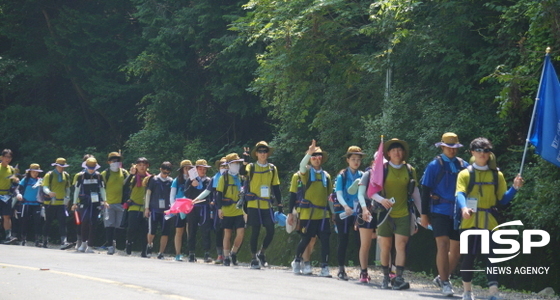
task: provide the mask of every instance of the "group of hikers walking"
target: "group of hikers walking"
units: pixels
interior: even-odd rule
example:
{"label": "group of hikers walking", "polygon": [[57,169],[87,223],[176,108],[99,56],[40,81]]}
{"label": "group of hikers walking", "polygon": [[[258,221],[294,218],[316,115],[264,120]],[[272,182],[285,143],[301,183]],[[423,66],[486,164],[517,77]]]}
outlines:
{"label": "group of hikers walking", "polygon": [[[497,206],[508,204],[525,181],[518,175],[509,190],[503,175],[497,167],[490,140],[481,137],[474,139],[468,147],[472,156],[470,163],[456,156],[459,148],[463,147],[455,133],[445,133],[436,145],[443,152],[429,163],[420,182],[414,167],[407,163],[410,152],[408,144],[404,140],[392,139],[384,143],[365,172],[360,170],[365,154],[359,146],[350,146],[344,156],[348,166],[339,172],[334,179],[321,167],[330,157],[313,140],[291,179],[288,211],[283,209],[279,175],[276,166],[267,161],[274,149],[262,140],[253,149],[245,148],[241,156],[232,152],[215,163],[218,171],[212,178],[206,175],[211,166],[203,159],[181,161],[177,178],[170,177],[174,166],[169,162],[162,162],[157,175],[148,173],[149,161],[143,157],[138,158],[128,171],[122,167],[122,155],[118,152],[110,152],[107,157],[109,168],[101,172],[97,159],[90,155],[83,156],[82,171],[72,177],[64,170],[69,166],[64,158],[57,158],[47,173],[36,163],[31,164],[22,179],[10,164],[13,154],[8,148],[2,152],[0,172],[0,209],[6,244],[26,244],[30,227],[35,235],[35,247],[48,247],[50,227],[54,220],[58,222],[61,249],[75,248],[79,252],[93,253],[96,220],[102,211],[108,255],[116,252],[116,230],[126,230],[125,253],[131,254],[133,247],[141,249],[141,257],[148,257],[157,252],[157,259],[163,259],[169,236],[174,228],[175,261],[183,261],[182,237],[186,230],[188,262],[195,262],[196,235],[200,234],[205,263],[213,262],[227,266],[238,264],[237,255],[244,239],[245,228],[250,227],[251,268],[257,269],[268,266],[266,252],[274,237],[276,223],[284,217],[287,230],[297,232],[300,236],[291,265],[295,274],[312,274],[311,255],[316,239],[321,243],[319,276],[331,277],[328,263],[330,252],[329,238],[334,225],[338,240],[337,251],[338,279],[349,280],[345,269],[350,235],[359,242],[360,283],[369,283],[368,266],[372,239],[377,239],[383,276],[381,289],[407,290],[410,286],[403,276],[408,239],[417,232],[419,225],[432,230],[437,246],[436,260],[438,275],[434,280],[444,296],[453,296],[454,292],[449,277],[460,261],[459,238],[461,230],[474,229],[491,230],[498,225],[495,214]],[[484,259],[489,267],[491,254],[480,254],[480,249],[473,246],[462,258],[463,299],[475,299],[471,284],[476,257]],[[70,243],[67,237],[66,219],[73,213],[77,226],[77,243]],[[169,209],[184,198],[191,199],[192,209],[187,213],[169,214]],[[488,280],[490,299],[498,299],[498,277],[490,274]],[[211,234],[215,235],[217,258],[211,259]],[[480,235],[470,235],[468,245],[480,245]],[[159,227],[160,234],[159,250],[154,249],[153,243]],[[262,227],[265,231],[260,248],[258,242]],[[19,226],[12,232],[12,221]],[[382,185],[375,185],[381,175]]]}

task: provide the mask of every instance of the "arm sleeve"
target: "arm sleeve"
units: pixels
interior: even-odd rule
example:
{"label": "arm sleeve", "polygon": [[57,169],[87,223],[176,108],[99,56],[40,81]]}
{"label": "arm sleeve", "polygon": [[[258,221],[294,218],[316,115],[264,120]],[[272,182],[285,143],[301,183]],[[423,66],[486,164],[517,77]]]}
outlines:
{"label": "arm sleeve", "polygon": [[307,166],[310,160],[311,156],[312,155],[306,154],[300,163],[300,165],[299,170],[301,174],[305,174],[307,171]]}
{"label": "arm sleeve", "polygon": [[217,191],[216,194],[216,200],[215,202],[217,209],[221,209],[222,207],[222,203],[223,193],[219,191]]}
{"label": "arm sleeve", "polygon": [[510,187],[504,194],[502,198],[499,202],[499,204],[504,205],[505,205],[512,201],[517,192],[516,188]]}
{"label": "arm sleeve", "polygon": [[457,195],[456,200],[458,205],[460,209],[462,209],[466,207],[466,196],[464,192],[457,192]]}
{"label": "arm sleeve", "polygon": [[51,192],[50,187],[46,184],[48,184],[48,178],[52,175],[47,173],[43,179],[42,184],[43,191],[45,194],[49,194]]}
{"label": "arm sleeve", "polygon": [[337,198],[339,202],[342,206],[348,206],[348,205],[344,198],[344,194],[343,191],[336,191]]}
{"label": "arm sleeve", "polygon": [[362,208],[362,209],[366,209],[367,205],[366,204],[365,198],[366,194],[366,186],[364,185],[360,185],[358,189],[358,197],[359,203]]}
{"label": "arm sleeve", "polygon": [[149,206],[151,195],[151,191],[150,189],[146,189],[145,197],[144,202],[144,209],[149,208]]}
{"label": "arm sleeve", "polygon": [[422,213],[426,215],[430,213],[430,206],[431,198],[430,196],[431,190],[428,186],[424,185],[422,185],[421,199],[421,203]]}
{"label": "arm sleeve", "polygon": [[176,199],[175,199],[177,192],[177,188],[175,187],[171,187],[170,194],[170,204],[173,205],[175,203]]}
{"label": "arm sleeve", "polygon": [[419,190],[418,186],[416,186],[412,195],[412,197],[416,206],[420,213],[421,215],[423,211],[422,208],[422,204]]}
{"label": "arm sleeve", "polygon": [[295,207],[297,200],[297,194],[293,192],[290,192],[289,209],[289,213],[293,213],[292,212]]}
{"label": "arm sleeve", "polygon": [[378,193],[376,193],[372,196],[373,200],[374,200],[379,203],[381,203],[385,198]]}
{"label": "arm sleeve", "polygon": [[345,201],[344,196],[343,186],[345,182],[343,182],[347,179],[345,178],[340,174],[336,176],[336,185],[335,189],[338,201],[343,206],[348,206],[347,202]]}
{"label": "arm sleeve", "polygon": [[[204,190],[200,195],[195,198],[196,199],[205,199],[209,194],[210,196],[211,190],[210,191],[207,187],[207,189]],[[211,188],[210,185],[209,188]]]}
{"label": "arm sleeve", "polygon": [[280,187],[279,185],[273,185],[272,188],[276,201],[277,204],[280,205],[282,204],[282,199]]}
{"label": "arm sleeve", "polygon": [[75,189],[73,197],[73,203],[77,205],[78,203],[79,205],[79,196],[78,198],[79,193],[78,182],[76,182],[75,185]]}
{"label": "arm sleeve", "polygon": [[107,201],[106,191],[107,190],[103,187],[100,188],[100,192],[101,198],[105,201]]}

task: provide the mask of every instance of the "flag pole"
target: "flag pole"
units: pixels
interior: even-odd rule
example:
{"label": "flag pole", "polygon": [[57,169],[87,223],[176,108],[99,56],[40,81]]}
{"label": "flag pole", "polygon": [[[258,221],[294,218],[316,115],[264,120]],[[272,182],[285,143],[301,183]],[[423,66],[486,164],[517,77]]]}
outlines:
{"label": "flag pole", "polygon": [[[530,137],[534,123],[534,121],[536,109],[540,100],[539,96],[540,94],[540,90],[544,74],[545,68],[546,58],[543,64],[543,68],[542,70],[538,88],[537,94],[534,105],[531,119],[530,124],[527,135],[521,163],[519,173],[519,175],[521,175],[523,171],[524,162],[525,162],[528,145]],[[549,54],[552,48],[548,47],[547,46],[545,57],[550,55]]]}

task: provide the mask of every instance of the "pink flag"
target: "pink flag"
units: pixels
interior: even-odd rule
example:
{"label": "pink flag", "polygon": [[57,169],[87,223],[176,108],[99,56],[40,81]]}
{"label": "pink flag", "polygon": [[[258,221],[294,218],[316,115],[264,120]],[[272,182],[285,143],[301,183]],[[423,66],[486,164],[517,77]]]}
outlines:
{"label": "pink flag", "polygon": [[165,211],[165,215],[182,213],[187,214],[192,211],[192,210],[194,206],[191,199],[185,198],[177,198],[176,200],[169,210]]}
{"label": "pink flag", "polygon": [[383,141],[381,140],[378,150],[376,154],[375,160],[370,173],[369,184],[367,190],[367,196],[371,199],[374,194],[382,190],[383,190],[383,182],[384,178],[383,169],[384,160],[383,149]]}

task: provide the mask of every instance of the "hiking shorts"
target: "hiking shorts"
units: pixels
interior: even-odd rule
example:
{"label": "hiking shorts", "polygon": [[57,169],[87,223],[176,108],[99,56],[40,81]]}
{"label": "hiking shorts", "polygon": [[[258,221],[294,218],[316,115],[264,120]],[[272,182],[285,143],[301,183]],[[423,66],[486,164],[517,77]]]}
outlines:
{"label": "hiking shorts", "polygon": [[156,229],[157,231],[158,223],[161,227],[161,235],[164,236],[169,236],[170,234],[170,230],[172,222],[172,219],[165,220],[163,212],[151,212],[150,218],[149,218],[148,222],[150,222],[149,230],[149,234],[154,235],[156,234]]}
{"label": "hiking shorts", "polygon": [[447,236],[452,240],[459,241],[460,239],[460,234],[459,230],[454,230],[454,221],[452,217],[446,215],[435,213],[430,214],[430,221],[433,228],[433,233],[434,237]]}
{"label": "hiking shorts", "polygon": [[175,219],[175,228],[185,228],[187,223],[187,216],[184,217],[186,218],[181,218],[180,214],[178,214],[174,217]]}
{"label": "hiking shorts", "polygon": [[274,226],[274,222],[272,218],[271,211],[271,209],[270,209],[247,208],[247,225],[250,226],[258,226],[262,225],[266,227],[267,226]]}
{"label": "hiking shorts", "polygon": [[11,204],[12,202],[11,198],[8,202],[3,202],[5,201],[0,200],[0,215],[5,216],[12,216],[12,212],[13,212]]}
{"label": "hiking shorts", "polygon": [[234,230],[240,228],[244,228],[245,226],[245,221],[243,215],[239,215],[239,216],[228,217],[224,216],[222,220],[222,228],[227,229]]}
{"label": "hiking shorts", "polygon": [[385,237],[392,237],[395,233],[404,236],[410,236],[410,216],[406,214],[406,216],[398,218],[394,218],[388,217],[386,221],[381,224],[377,229],[378,236]]}
{"label": "hiking shorts", "polygon": [[124,209],[120,203],[118,204],[110,204],[109,207],[104,210],[104,212],[109,216],[104,216],[104,226],[107,227],[121,228],[122,219],[124,214]]}

